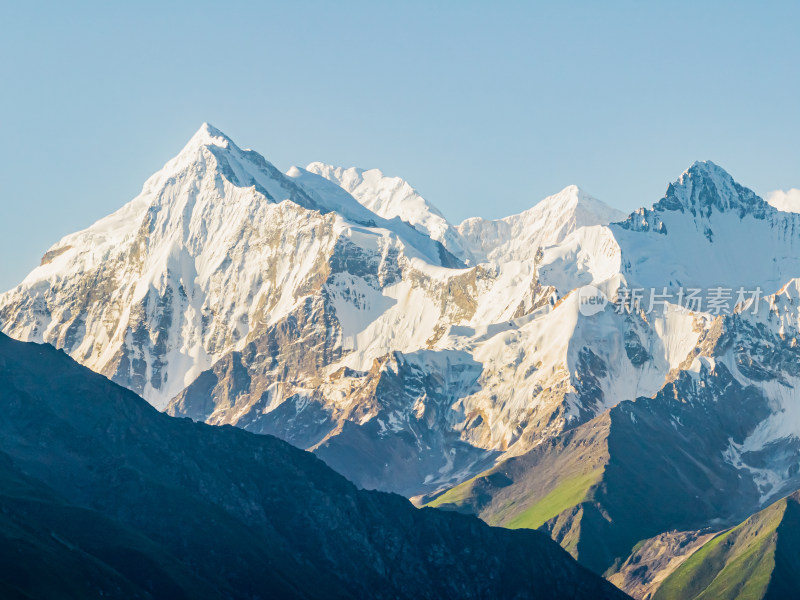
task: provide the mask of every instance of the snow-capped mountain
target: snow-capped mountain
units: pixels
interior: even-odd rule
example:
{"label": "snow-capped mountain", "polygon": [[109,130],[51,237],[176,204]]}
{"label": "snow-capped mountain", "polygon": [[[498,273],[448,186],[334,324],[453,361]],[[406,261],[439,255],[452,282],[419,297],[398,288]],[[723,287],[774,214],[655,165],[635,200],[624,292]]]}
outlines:
{"label": "snow-capped mountain", "polygon": [[[131,389],[168,414],[275,435],[313,452],[360,486],[393,491],[441,506],[476,513],[492,524],[543,529],[586,565],[633,591],[648,590],[717,530],[738,522],[800,486],[800,394],[800,214],[776,209],[711,162],[695,162],[654,205],[623,215],[571,185],[520,214],[495,221],[473,218],[456,227],[407,183],[374,170],[342,169],[318,163],[281,173],[258,153],[241,149],[219,131],[205,124],[174,159],[146,182],[140,195],[115,213],[53,245],[21,285],[0,296],[0,328],[16,339],[53,343],[81,363]],[[700,290],[699,304],[684,303],[684,292]],[[723,308],[711,304],[715,292],[727,294]],[[586,311],[587,293],[604,302]]]}
{"label": "snow-capped mountain", "polygon": [[[753,304],[744,305],[737,313],[713,318],[698,314],[696,328],[701,334],[680,366],[670,371],[658,393],[623,401],[547,443],[503,462],[433,500],[434,505],[475,513],[492,525],[539,528],[549,533],[582,562],[595,571],[612,575],[629,554],[638,552],[620,582],[629,593],[680,564],[667,559],[685,556],[718,532],[737,523],[770,503],[800,487],[798,396],[800,355],[797,344],[800,328],[798,280],[794,280],[777,293],[761,300],[755,312]],[[666,534],[676,537],[673,549],[646,554],[639,551],[663,544]],[[608,364],[602,359],[594,361],[596,373],[608,369]]]}
{"label": "snow-capped mountain", "polygon": [[[723,317],[704,309],[685,310],[673,299],[654,309],[617,310],[611,303],[594,315],[582,312],[582,287],[591,284],[613,302],[627,287],[653,287],[673,295],[683,286],[762,287],[765,297],[782,298],[800,273],[800,215],[777,211],[712,163],[696,163],[673,183],[659,203],[626,216],[571,186],[521,214],[497,221],[471,219],[455,228],[404,181],[373,172],[314,164],[282,173],[254,151],[242,150],[220,132],[205,124],[179,154],[145,184],[141,195],[112,215],[52,246],[39,266],[20,285],[0,297],[0,326],[14,338],[52,343],[82,363],[139,393],[170,414],[277,435],[315,453],[360,485],[415,495],[436,493],[542,446],[542,442],[620,412],[621,403],[659,396],[673,381],[689,381],[721,360],[722,346],[708,342]],[[750,449],[780,448],[800,427],[775,415],[790,414],[795,399],[791,365],[782,363],[763,376],[764,354],[794,327],[790,298],[779,323],[769,311],[751,322],[731,317],[726,326],[751,333],[724,367],[740,387],[756,386],[772,408],[745,432],[737,431],[721,462],[751,478],[764,501],[794,481],[781,454],[758,462],[748,459]],[[696,397],[698,386],[687,383],[679,392]]]}
{"label": "snow-capped mountain", "polygon": [[[741,521],[771,502],[800,488],[799,370],[800,302],[797,277],[800,235],[798,215],[779,211],[736,182],[718,166],[697,162],[669,187],[664,198],[649,209],[639,209],[623,222],[579,229],[558,245],[546,248],[539,263],[540,282],[553,288],[560,301],[540,323],[580,299],[580,286],[592,284],[612,299],[619,299],[624,288],[652,288],[669,299],[650,310],[646,297],[628,312],[611,305],[589,317],[573,309],[561,315],[567,341],[565,380],[574,392],[565,396],[569,411],[560,433],[520,454],[506,453],[494,467],[433,499],[433,505],[479,514],[492,525],[539,528],[548,532],[583,563],[637,594],[649,589],[718,532]],[[731,291],[735,313],[720,314],[707,305],[687,310],[676,302],[681,289],[688,286]],[[750,296],[738,303],[735,288],[743,287]],[[542,406],[546,394],[540,393],[533,405]]]}
{"label": "snow-capped mountain", "polygon": [[219,131],[205,124],[174,159],[146,182],[140,195],[120,210],[83,231],[67,236],[48,250],[39,266],[16,288],[0,297],[2,330],[24,340],[45,341],[60,347],[89,367],[114,379],[161,407],[219,358],[243,345],[252,332],[276,323],[294,310],[299,300],[320,289],[331,270],[366,269],[381,283],[395,281],[403,264],[438,269],[460,265],[442,246],[398,219],[390,221],[373,214],[340,189],[316,175],[295,169],[285,176],[255,152],[242,150]]}
{"label": "snow-capped mountain", "polygon": [[[19,339],[50,342],[89,367],[140,393],[158,408],[214,423],[231,423],[259,432],[270,432],[317,451],[359,483],[413,494],[458,482],[464,475],[480,470],[517,442],[523,429],[531,444],[549,419],[526,425],[531,395],[563,379],[564,369],[551,376],[533,366],[565,359],[567,348],[554,352],[541,342],[515,376],[522,382],[509,397],[501,378],[508,375],[506,336],[514,336],[538,315],[546,316],[556,299],[551,288],[539,284],[537,271],[541,253],[534,246],[526,259],[466,267],[421,225],[445,222],[443,241],[459,235],[403,181],[352,171],[360,201],[327,177],[294,166],[284,175],[255,152],[241,149],[219,131],[205,124],[176,157],[145,183],[141,194],[118,212],[52,246],[38,267],[17,287],[0,297],[0,321],[3,331]],[[547,224],[565,233],[584,222],[567,216],[564,224]],[[559,410],[561,393],[556,393],[544,412]],[[406,464],[404,476],[387,476],[400,463]],[[324,175],[344,182],[347,178],[318,168]],[[570,215],[570,205],[553,214]],[[560,326],[557,314],[547,327]]]}
{"label": "snow-capped mountain", "polygon": [[622,221],[608,225],[582,228],[557,245],[546,250],[542,268],[543,279],[564,294],[579,286],[601,282],[618,273],[623,274],[628,285],[646,289],[666,287],[668,292],[692,288],[707,290],[719,286],[735,289],[743,286],[750,290],[758,287],[766,294],[773,293],[800,272],[800,221],[797,214],[780,211],[737,183],[719,167],[708,161],[696,163],[670,185],[664,198],[649,208],[639,208]]}
{"label": "snow-capped mountain", "polygon": [[626,215],[589,195],[575,185],[571,185],[554,195],[547,197],[525,212],[496,220],[488,220],[478,217],[467,219],[458,226],[458,230],[470,251],[479,261],[505,262],[530,259],[534,256],[537,248],[558,244],[570,233],[582,227],[607,224],[625,219]]}
{"label": "snow-capped mountain", "polygon": [[621,250],[624,270],[631,280],[644,287],[665,285],[673,289],[679,286],[709,288],[716,286],[735,288],[739,286],[761,287],[765,293],[774,293],[800,272],[800,220],[797,214],[777,210],[750,190],[736,183],[730,175],[712,162],[697,162],[667,189],[666,196],[650,209],[640,209],[618,226],[612,226]]}

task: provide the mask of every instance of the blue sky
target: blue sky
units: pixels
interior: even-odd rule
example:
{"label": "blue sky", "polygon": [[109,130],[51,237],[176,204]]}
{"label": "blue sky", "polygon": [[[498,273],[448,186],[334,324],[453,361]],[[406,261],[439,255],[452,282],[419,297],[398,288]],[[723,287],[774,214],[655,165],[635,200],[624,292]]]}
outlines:
{"label": "blue sky", "polygon": [[216,125],[241,145],[257,150],[282,169],[318,160],[345,166],[375,167],[407,179],[454,222],[475,215],[495,218],[520,211],[571,183],[624,210],[657,201],[669,183],[696,159],[712,159],[759,193],[800,186],[800,47],[797,43],[799,2],[507,2],[498,7],[476,2],[284,2],[110,2],[0,3],[0,108],[3,126],[0,160],[2,199],[0,288],[8,289],[22,279],[52,243],[118,208],[138,193],[144,180],[180,149],[204,120]]}

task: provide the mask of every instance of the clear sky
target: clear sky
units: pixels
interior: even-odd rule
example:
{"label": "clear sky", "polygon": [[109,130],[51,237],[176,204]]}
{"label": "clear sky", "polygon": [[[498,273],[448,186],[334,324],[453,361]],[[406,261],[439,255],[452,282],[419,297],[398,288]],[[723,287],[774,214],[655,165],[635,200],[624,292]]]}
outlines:
{"label": "clear sky", "polygon": [[347,2],[15,2],[0,0],[0,183],[0,288],[8,289],[24,277],[51,244],[118,208],[138,193],[144,180],[180,149],[204,120],[223,130],[241,146],[256,149],[282,169],[318,160],[344,166],[379,167],[387,174],[403,176],[455,223],[474,215],[495,218],[520,211],[571,183],[624,210],[655,202],[675,178],[696,159],[711,159],[758,193],[800,186],[800,2],[502,2]]}

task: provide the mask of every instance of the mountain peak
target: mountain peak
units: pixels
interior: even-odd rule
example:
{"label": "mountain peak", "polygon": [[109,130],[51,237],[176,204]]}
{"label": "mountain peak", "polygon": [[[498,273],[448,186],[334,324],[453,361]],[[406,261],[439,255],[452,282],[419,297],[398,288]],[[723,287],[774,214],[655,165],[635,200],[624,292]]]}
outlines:
{"label": "mountain peak", "polygon": [[751,190],[738,184],[728,172],[709,160],[695,162],[674,182],[670,184],[664,197],[652,208],[657,211],[672,211],[689,212],[694,216],[709,217],[714,212],[735,212],[742,218],[748,214],[758,218],[763,218],[769,208],[768,204]]}
{"label": "mountain peak", "polygon": [[576,185],[569,185],[557,193],[543,199],[521,213],[494,220],[488,220],[478,217],[467,219],[457,227],[473,255],[480,261],[504,262],[529,260],[533,258],[539,248],[559,243],[575,230],[585,226],[604,225],[624,219],[626,214],[591,196]]}
{"label": "mountain peak", "polygon": [[577,196],[581,194],[586,194],[579,186],[575,184],[571,184],[562,189],[558,194],[564,194],[572,196]]}
{"label": "mountain peak", "polygon": [[204,146],[215,146],[228,149],[231,145],[235,146],[230,138],[220,130],[205,121],[193,135],[185,146],[183,151],[195,149]]}
{"label": "mountain peak", "polygon": [[400,177],[386,175],[379,169],[344,168],[313,161],[306,167],[308,171],[329,179],[350,193],[369,209],[386,218],[399,216],[405,220],[419,220],[421,215],[407,213],[422,212],[425,216],[434,215],[443,219],[441,211],[421,195],[405,180]]}
{"label": "mountain peak", "polygon": [[731,176],[721,167],[707,158],[706,160],[696,160],[684,173],[694,172],[717,173],[721,173],[729,177]]}
{"label": "mountain peak", "polygon": [[684,171],[672,185],[687,185],[690,181],[709,180],[720,186],[723,186],[734,181],[732,177],[726,170],[709,160],[699,160],[693,162],[691,166]]}
{"label": "mountain peak", "polygon": [[536,204],[531,210],[540,205],[556,203],[572,207],[584,202],[599,202],[594,198],[575,184],[570,184],[557,193],[547,197]]}
{"label": "mountain peak", "polygon": [[537,215],[540,219],[545,214],[551,214],[555,211],[567,211],[571,214],[578,213],[587,217],[585,220],[578,217],[579,221],[587,221],[576,226],[600,223],[606,224],[626,217],[623,213],[592,196],[577,185],[573,184],[564,188],[557,193],[545,198],[520,215],[508,217],[504,220],[513,220],[526,215]]}

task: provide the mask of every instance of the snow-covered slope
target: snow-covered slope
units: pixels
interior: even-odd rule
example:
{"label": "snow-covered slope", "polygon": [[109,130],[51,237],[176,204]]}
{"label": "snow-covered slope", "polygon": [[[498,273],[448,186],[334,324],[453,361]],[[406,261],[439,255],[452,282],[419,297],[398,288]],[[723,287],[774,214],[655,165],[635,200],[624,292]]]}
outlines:
{"label": "snow-covered slope", "polygon": [[576,186],[572,185],[555,194],[544,199],[527,211],[498,220],[487,220],[479,217],[467,219],[457,227],[470,252],[479,260],[501,263],[516,260],[530,260],[539,248],[557,244],[574,231],[582,227],[607,224],[625,218],[625,214],[592,197]]}
{"label": "snow-covered slope", "polygon": [[623,220],[608,225],[579,229],[567,236],[561,244],[545,249],[541,268],[543,281],[556,287],[561,295],[581,285],[601,282],[616,273],[623,274],[628,285],[648,291],[654,288],[673,294],[695,288],[705,291],[718,287],[732,289],[735,298],[737,288],[744,287],[748,291],[758,288],[765,294],[773,293],[800,272],[800,215],[779,210],[736,182],[727,172],[709,161],[695,163],[670,185],[664,197],[650,208],[640,208]]}
{"label": "snow-covered slope", "polygon": [[777,210],[750,190],[736,183],[728,173],[709,161],[696,163],[670,185],[664,198],[649,209],[639,209],[625,221],[611,227],[621,249],[623,268],[629,279],[645,288],[668,285],[669,289],[698,287],[706,289],[721,286],[735,289],[742,285],[748,288],[761,287],[765,293],[773,293],[800,272],[800,215]]}
{"label": "snow-covered slope", "polygon": [[576,186],[569,186],[557,194],[547,197],[525,212],[496,220],[489,220],[478,217],[468,219],[456,227],[450,224],[438,209],[401,178],[385,176],[379,169],[368,170],[336,167],[315,161],[306,167],[307,171],[317,174],[335,183],[354,197],[368,209],[386,218],[398,217],[426,233],[468,264],[491,262],[501,265],[514,261],[533,261],[539,249],[558,243],[574,231],[587,226],[602,225],[624,220],[627,215],[594,198]]}
{"label": "snow-covered slope", "polygon": [[[800,410],[800,311],[800,215],[780,211],[734,181],[724,170],[710,162],[692,164],[650,209],[639,209],[622,222],[581,228],[543,250],[537,264],[538,283],[559,298],[551,311],[497,340],[498,354],[485,354],[493,344],[485,343],[472,354],[491,372],[505,371],[493,393],[479,408],[493,407],[505,425],[516,422],[508,407],[525,407],[530,411],[513,430],[517,435],[494,467],[434,500],[434,504],[479,514],[491,524],[544,529],[592,570],[609,573],[626,559],[645,540],[657,545],[664,535],[696,536],[725,529],[784,495],[800,488]],[[643,291],[640,304],[626,311],[610,303],[594,314],[584,315],[577,305],[589,284],[611,301],[620,299],[625,289]],[[546,383],[533,389],[527,402],[513,397],[525,384],[514,369],[531,363]],[[730,295],[732,314],[719,314],[707,303],[715,288]],[[678,299],[691,288],[699,288],[704,304],[689,309]],[[650,309],[648,298],[651,290],[667,296]],[[530,427],[545,415],[549,428]],[[474,401],[475,393],[460,400],[464,404]],[[744,301],[737,299],[738,288],[744,289]],[[536,338],[528,332],[541,328]]]}
{"label": "snow-covered slope", "polygon": [[410,184],[401,178],[387,176],[377,169],[365,170],[353,167],[349,168],[337,167],[319,162],[313,162],[306,167],[307,171],[321,176],[333,182],[349,193],[368,209],[376,214],[388,219],[399,218],[415,227],[435,240],[439,241],[452,253],[461,259],[471,263],[472,256],[464,249],[459,234],[437,208],[420,195]]}

